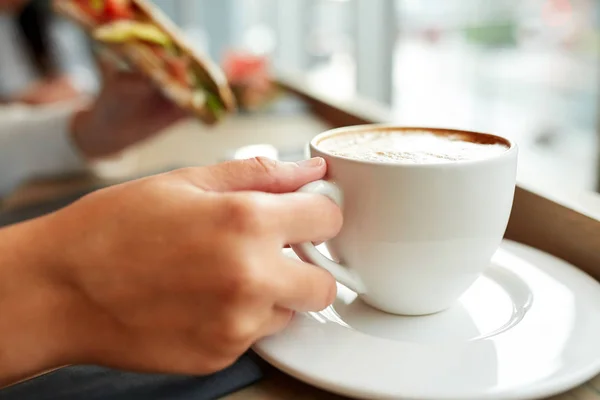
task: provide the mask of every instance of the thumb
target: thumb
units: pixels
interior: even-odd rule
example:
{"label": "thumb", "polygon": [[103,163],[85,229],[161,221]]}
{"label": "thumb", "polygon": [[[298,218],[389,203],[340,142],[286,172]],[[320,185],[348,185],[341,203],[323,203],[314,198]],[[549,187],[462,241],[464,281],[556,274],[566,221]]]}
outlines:
{"label": "thumb", "polygon": [[97,65],[98,69],[103,80],[106,80],[115,75],[118,70],[114,56],[106,49],[98,49],[95,53]]}
{"label": "thumb", "polygon": [[282,193],[291,192],[310,182],[322,178],[326,171],[326,164],[323,158],[315,158],[294,163],[276,161],[265,157],[257,157],[251,159],[227,162],[199,169],[197,174],[191,169],[189,178],[196,186],[208,191],[241,191],[248,190],[275,193]]}
{"label": "thumb", "polygon": [[131,70],[127,64],[112,51],[106,48],[99,48],[94,50],[94,54],[96,62],[101,78],[105,81],[109,80],[115,76],[120,73],[126,72],[131,73]]}

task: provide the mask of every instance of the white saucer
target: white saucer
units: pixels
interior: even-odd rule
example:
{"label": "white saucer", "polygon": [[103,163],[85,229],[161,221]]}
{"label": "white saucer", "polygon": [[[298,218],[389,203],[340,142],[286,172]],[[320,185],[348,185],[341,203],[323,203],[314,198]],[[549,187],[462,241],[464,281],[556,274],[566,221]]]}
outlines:
{"label": "white saucer", "polygon": [[600,372],[600,284],[576,268],[547,254],[514,242],[504,241],[488,270],[451,309],[434,315],[419,317],[401,317],[380,312],[366,305],[350,290],[340,285],[335,305],[319,313],[298,314],[283,333],[261,340],[253,349],[269,363],[302,381],[332,392],[356,398],[376,399],[522,399],[543,398],[565,391],[590,379]]}

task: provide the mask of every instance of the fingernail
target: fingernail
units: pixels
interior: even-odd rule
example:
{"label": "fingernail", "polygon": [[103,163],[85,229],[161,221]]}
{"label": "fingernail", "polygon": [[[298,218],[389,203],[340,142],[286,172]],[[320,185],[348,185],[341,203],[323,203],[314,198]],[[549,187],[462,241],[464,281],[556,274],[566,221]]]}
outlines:
{"label": "fingernail", "polygon": [[319,157],[315,157],[307,160],[304,160],[297,162],[297,165],[303,168],[315,168],[320,167],[324,165],[325,161],[323,158]]}

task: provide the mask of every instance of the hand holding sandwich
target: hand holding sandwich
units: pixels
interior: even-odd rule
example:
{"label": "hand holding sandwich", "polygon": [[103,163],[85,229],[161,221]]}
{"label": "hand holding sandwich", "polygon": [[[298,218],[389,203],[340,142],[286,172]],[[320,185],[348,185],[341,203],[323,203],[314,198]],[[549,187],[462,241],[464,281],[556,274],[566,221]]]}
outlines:
{"label": "hand holding sandwich", "polygon": [[109,60],[101,60],[101,66],[104,78],[104,84],[101,92],[90,108],[79,112],[73,119],[72,128],[73,141],[81,152],[88,158],[93,158],[105,156],[122,151],[127,147],[146,139],[190,114],[165,98],[161,91],[154,86],[149,79],[139,73],[119,71]]}
{"label": "hand holding sandwich", "polygon": [[73,83],[69,76],[63,75],[40,80],[34,83],[16,96],[15,101],[32,105],[44,105],[66,101],[75,100],[83,96],[83,95]]}
{"label": "hand holding sandwich", "polygon": [[[224,74],[213,61],[193,49],[179,30],[157,7],[147,0],[53,0],[55,10],[79,24],[99,44],[133,72],[112,74],[104,90],[91,110],[78,115],[73,124],[73,140],[87,157],[98,157],[120,151],[127,146],[145,138],[181,118],[185,114],[175,108],[175,104],[208,125],[215,124],[236,109],[235,98]],[[150,81],[156,89],[150,87]]]}
{"label": "hand holding sandwich", "polygon": [[108,49],[132,69],[140,72],[151,79],[154,84],[172,101],[188,111],[206,124],[214,124],[236,109],[235,99],[224,74],[214,62],[196,50],[175,25],[153,4],[147,0],[53,0],[55,10],[79,24],[101,46]]}

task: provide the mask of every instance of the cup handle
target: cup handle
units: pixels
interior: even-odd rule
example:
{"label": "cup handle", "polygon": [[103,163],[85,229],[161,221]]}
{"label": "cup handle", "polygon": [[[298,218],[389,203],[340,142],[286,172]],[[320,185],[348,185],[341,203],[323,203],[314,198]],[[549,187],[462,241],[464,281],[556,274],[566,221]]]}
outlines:
{"label": "cup handle", "polygon": [[[351,270],[331,260],[318,251],[314,244],[310,243],[292,244],[291,248],[302,261],[313,264],[326,270],[332,274],[337,281],[354,291],[360,294],[365,292],[364,284],[360,280]],[[343,205],[343,195],[341,191],[335,184],[322,180],[309,183],[296,191],[298,192],[318,194],[328,197],[340,207]]]}

